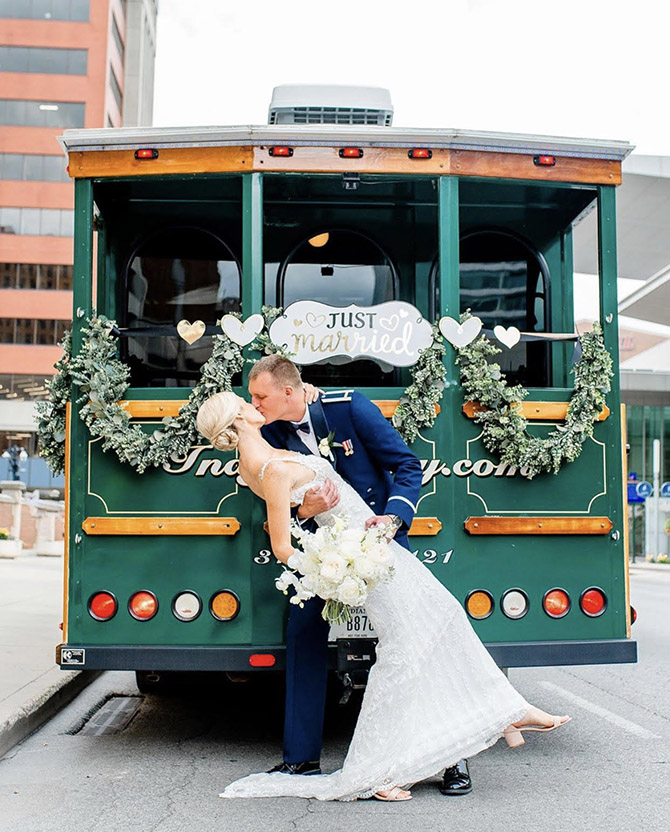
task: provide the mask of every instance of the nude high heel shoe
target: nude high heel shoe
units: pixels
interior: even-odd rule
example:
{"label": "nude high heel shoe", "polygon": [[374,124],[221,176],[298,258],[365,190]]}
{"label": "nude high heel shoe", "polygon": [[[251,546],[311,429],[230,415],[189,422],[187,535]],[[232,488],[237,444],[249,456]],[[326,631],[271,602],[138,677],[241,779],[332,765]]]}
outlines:
{"label": "nude high heel shoe", "polygon": [[514,748],[521,746],[525,743],[523,735],[523,731],[534,732],[548,732],[553,731],[571,721],[571,717],[567,716],[563,717],[559,716],[553,716],[553,725],[549,726],[534,725],[518,726],[513,724],[509,726],[503,731],[503,735],[509,747]]}

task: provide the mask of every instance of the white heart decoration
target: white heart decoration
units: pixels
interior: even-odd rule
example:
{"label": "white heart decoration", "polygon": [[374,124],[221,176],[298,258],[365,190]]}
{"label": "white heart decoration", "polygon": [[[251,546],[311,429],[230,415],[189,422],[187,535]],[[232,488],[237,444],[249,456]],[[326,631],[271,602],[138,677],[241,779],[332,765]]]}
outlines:
{"label": "white heart decoration", "polygon": [[243,322],[233,315],[227,314],[223,316],[220,323],[222,331],[234,342],[243,347],[251,343],[261,332],[264,326],[264,319],[261,314],[257,313],[252,315]]}
{"label": "white heart decoration", "polygon": [[469,318],[461,324],[451,317],[445,316],[439,320],[439,328],[444,337],[455,347],[462,347],[472,342],[478,335],[482,328],[482,320],[475,316]]}
{"label": "white heart decoration", "polygon": [[206,326],[204,322],[199,319],[192,324],[188,321],[184,319],[177,324],[177,331],[180,337],[189,344],[193,344],[205,334]]}
{"label": "white heart decoration", "polygon": [[399,316],[395,314],[387,318],[381,318],[379,322],[381,326],[385,329],[389,331],[393,331],[397,326],[399,322]]}
{"label": "white heart decoration", "polygon": [[521,334],[517,327],[511,326],[507,329],[500,325],[496,325],[493,331],[495,338],[509,349],[516,345],[520,340]]}

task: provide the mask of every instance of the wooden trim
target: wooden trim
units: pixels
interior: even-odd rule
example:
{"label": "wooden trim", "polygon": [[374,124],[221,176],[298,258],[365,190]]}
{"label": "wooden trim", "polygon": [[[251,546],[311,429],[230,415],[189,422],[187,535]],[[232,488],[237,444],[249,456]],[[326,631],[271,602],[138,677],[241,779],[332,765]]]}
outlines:
{"label": "wooden trim", "polygon": [[[514,403],[515,407],[520,407],[522,415],[529,421],[563,421],[567,418],[568,402],[528,401],[524,401],[520,403]],[[474,418],[476,414],[486,409],[477,402],[469,401],[462,406],[463,413],[469,418]],[[605,421],[610,414],[609,408],[605,406],[599,415],[597,421]]]}
{"label": "wooden trim", "polygon": [[[125,408],[132,418],[163,418],[167,416],[176,417],[187,400],[124,400],[117,403]],[[374,402],[386,418],[391,418],[399,404],[399,400],[375,400]],[[435,412],[437,416],[440,412],[440,406],[435,404]]]}
{"label": "wooden trim", "polygon": [[133,176],[176,174],[196,174],[226,172],[250,172],[253,168],[253,148],[246,146],[233,146],[235,147],[175,148],[159,149],[158,159],[146,160],[136,160],[134,156],[135,150],[94,151],[74,151],[69,154],[69,175],[74,178]]}
{"label": "wooden trim", "polygon": [[569,516],[539,517],[516,517],[482,516],[480,517],[468,517],[464,524],[465,530],[473,535],[585,535],[607,535],[613,526],[612,521],[607,517],[573,517]]}
{"label": "wooden trim", "polygon": [[135,149],[71,151],[69,155],[69,174],[74,178],[213,173],[234,173],[276,171],[304,173],[379,173],[413,175],[449,175],[617,185],[621,184],[621,161],[613,160],[556,156],[556,165],[547,167],[534,165],[534,153],[512,153],[444,148],[432,148],[432,159],[409,159],[409,148],[379,147],[364,147],[362,159],[344,159],[339,156],[339,146],[295,146],[292,157],[273,157],[268,154],[270,145],[248,146],[158,148],[158,159],[135,160]]}
{"label": "wooden trim", "polygon": [[415,517],[412,523],[408,533],[411,536],[433,536],[438,534],[442,529],[443,525],[437,517]]}
{"label": "wooden trim", "polygon": [[533,161],[536,154],[528,153],[513,153],[461,150],[452,150],[450,170],[452,175],[500,178],[616,185],[622,184],[621,162],[617,160],[593,159],[555,156],[556,162],[554,166],[536,166]]}
{"label": "wooden trim", "polygon": [[240,522],[234,517],[209,518],[141,517],[94,517],[87,517],[82,526],[83,530],[90,535],[235,535],[240,528]]}

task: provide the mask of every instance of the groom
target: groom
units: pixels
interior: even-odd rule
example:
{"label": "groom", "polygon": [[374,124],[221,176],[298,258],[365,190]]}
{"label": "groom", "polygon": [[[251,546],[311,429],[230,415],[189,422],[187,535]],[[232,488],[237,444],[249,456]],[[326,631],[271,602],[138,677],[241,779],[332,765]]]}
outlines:
{"label": "groom", "polygon": [[[249,390],[253,405],[267,420],[261,434],[274,447],[329,458],[336,470],[357,492],[374,513],[365,526],[392,523],[397,542],[409,549],[407,534],[415,513],[422,479],[421,464],[378,408],[361,394],[352,390],[330,392],[308,406],[300,374],[291,361],[281,355],[270,355],[257,361],[249,373]],[[290,774],[319,774],[327,675],[329,626],[321,616],[324,601],[315,597],[302,606],[291,605],[286,636],[286,699],[283,762],[271,770]],[[323,486],[309,490],[297,511],[298,519],[308,528],[314,524],[310,518],[337,505],[339,497],[332,483],[328,480]],[[447,768],[440,788],[443,794],[465,794],[472,790],[466,762]],[[333,447],[329,446],[328,437],[333,432]]]}

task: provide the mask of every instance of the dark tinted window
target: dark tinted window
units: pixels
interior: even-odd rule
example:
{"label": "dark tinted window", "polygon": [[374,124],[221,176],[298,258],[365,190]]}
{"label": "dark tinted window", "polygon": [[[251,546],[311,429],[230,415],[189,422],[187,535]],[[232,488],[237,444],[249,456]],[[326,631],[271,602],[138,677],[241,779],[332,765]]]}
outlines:
{"label": "dark tinted window", "polygon": [[85,104],[76,102],[64,102],[0,99],[0,124],[7,125],[47,127],[84,127]]}
{"label": "dark tinted window", "polygon": [[[351,304],[370,306],[396,298],[396,271],[390,260],[378,245],[364,234],[349,230],[330,229],[318,232],[298,246],[279,269],[277,298],[284,308],[297,300],[306,299],[317,301],[337,307],[345,307]],[[374,362],[364,359],[345,363],[310,365],[304,369],[305,380],[330,386],[349,385],[371,386],[397,384],[399,376],[396,370],[384,371]]]}
{"label": "dark tinted window", "polygon": [[74,74],[85,75],[87,70],[87,50],[81,49],[46,48],[10,46],[0,46],[0,72],[19,72],[57,74]]}
{"label": "dark tinted window", "polygon": [[126,344],[127,359],[132,369],[131,381],[135,386],[192,386],[199,377],[201,365],[209,358],[212,348],[212,336],[207,334],[190,346],[176,334],[175,327],[182,319],[193,323],[200,320],[212,328],[223,314],[240,310],[241,273],[236,259],[226,244],[209,232],[200,229],[179,227],[167,229],[146,239],[132,256],[126,273],[126,326],[131,329],[147,329],[148,335],[128,337]]}
{"label": "dark tinted window", "polygon": [[19,19],[58,20],[66,20],[84,22],[89,20],[89,8],[90,0],[0,0],[0,17]]}

